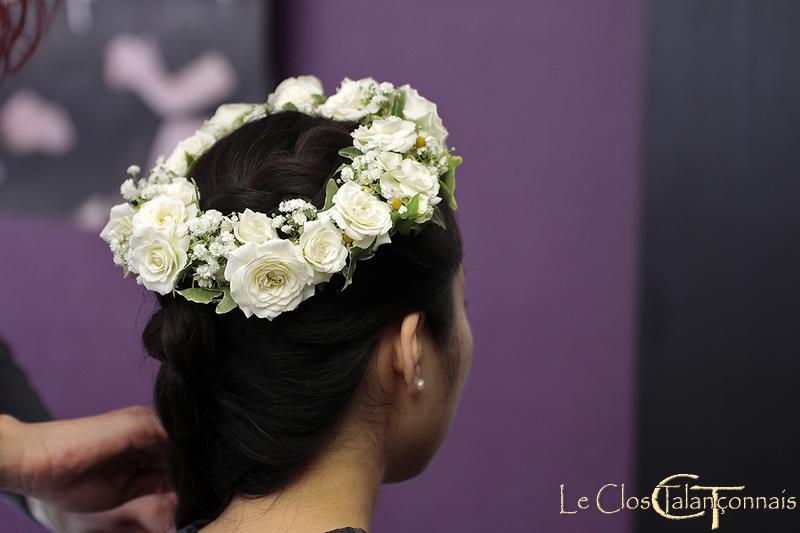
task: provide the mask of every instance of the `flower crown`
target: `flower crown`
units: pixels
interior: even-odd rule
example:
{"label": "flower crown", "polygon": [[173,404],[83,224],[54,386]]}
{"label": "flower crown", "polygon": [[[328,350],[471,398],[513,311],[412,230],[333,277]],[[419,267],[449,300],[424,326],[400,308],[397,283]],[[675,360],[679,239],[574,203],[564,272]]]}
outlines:
{"label": "flower crown", "polygon": [[[456,209],[454,173],[462,158],[451,155],[445,143],[447,134],[434,104],[407,85],[399,87],[367,78],[356,81],[345,78],[335,95],[325,98],[320,80],[312,76],[302,76],[282,81],[264,103],[221,105],[194,135],[181,141],[169,158],[160,157],[146,178],[136,179],[141,170],[135,165],[128,168],[131,177],[120,186],[125,202],[111,208],[109,221],[101,233],[113,253],[114,262],[148,289],[163,295],[174,292],[193,302],[216,305],[216,313],[225,313],[238,306],[248,318],[253,315],[271,320],[283,312],[290,311],[314,294],[316,285],[328,282],[335,273],[345,276],[344,289],[351,283],[357,261],[371,258],[380,245],[391,242],[392,233],[413,234],[429,221],[444,227],[444,218],[438,205],[443,198],[452,210]],[[193,163],[218,140],[244,124],[287,109],[337,120],[359,122],[352,134],[353,144],[338,152],[350,162],[340,166],[327,183],[324,207],[320,210],[303,198],[286,199],[275,212],[268,214],[251,211],[228,214],[199,208],[199,190],[191,177]]]}

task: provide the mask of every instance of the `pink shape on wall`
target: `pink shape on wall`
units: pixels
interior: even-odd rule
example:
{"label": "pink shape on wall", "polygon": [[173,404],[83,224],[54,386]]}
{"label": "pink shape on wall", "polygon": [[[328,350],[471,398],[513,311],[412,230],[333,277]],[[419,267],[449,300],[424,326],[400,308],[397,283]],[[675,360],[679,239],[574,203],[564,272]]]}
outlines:
{"label": "pink shape on wall", "polygon": [[51,155],[65,155],[75,146],[77,136],[75,129],[66,110],[58,104],[48,101],[30,89],[20,89],[11,95],[0,107],[0,138],[5,149],[16,155],[26,155],[40,153]]}

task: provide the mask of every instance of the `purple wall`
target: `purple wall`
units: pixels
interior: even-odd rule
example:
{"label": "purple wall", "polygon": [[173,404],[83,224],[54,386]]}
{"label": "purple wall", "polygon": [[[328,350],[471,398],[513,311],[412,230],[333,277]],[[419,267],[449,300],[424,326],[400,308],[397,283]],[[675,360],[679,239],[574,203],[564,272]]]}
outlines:
{"label": "purple wall", "polygon": [[[149,403],[155,366],[141,348],[140,333],[155,302],[130,279],[123,279],[120,270],[110,261],[106,244],[95,234],[77,230],[62,222],[15,218],[0,217],[0,249],[4,250],[0,264],[0,278],[3,282],[3,304],[0,308],[0,336],[8,341],[18,361],[26,368],[33,383],[41,391],[46,403],[56,417],[73,417],[89,415],[124,406]],[[20,533],[45,531],[0,503],[0,531]]]}
{"label": "purple wall", "polygon": [[443,449],[420,479],[384,489],[374,528],[382,533],[409,531],[625,531],[631,515],[559,515],[559,484],[565,482],[568,491],[596,491],[604,482],[632,482],[635,302],[641,15],[637,0],[527,0],[484,2],[406,0],[397,2],[293,0],[285,33],[285,74],[318,74],[330,92],[342,77],[364,77],[410,84],[438,103],[453,144],[466,159],[458,174],[459,217],[465,242],[469,311],[475,336],[475,359],[457,419]]}
{"label": "purple wall", "polygon": [[[294,1],[286,25],[286,74],[319,74],[330,92],[344,75],[410,83],[439,104],[453,144],[465,158],[458,182],[461,227],[465,238],[469,309],[475,336],[475,359],[457,419],[439,455],[419,480],[384,488],[374,529],[383,533],[406,531],[626,531],[629,515],[559,516],[559,484],[566,483],[570,493],[592,492],[605,482],[632,482],[634,346],[640,56],[640,9],[637,0],[527,0],[484,2],[406,0],[398,3]],[[133,282],[121,279],[99,238],[54,223],[0,219],[0,277],[4,282],[5,303],[0,309],[0,334],[8,338],[57,415],[75,416],[148,400],[151,369],[137,340],[150,306]],[[0,520],[9,531],[38,531],[0,508]]]}

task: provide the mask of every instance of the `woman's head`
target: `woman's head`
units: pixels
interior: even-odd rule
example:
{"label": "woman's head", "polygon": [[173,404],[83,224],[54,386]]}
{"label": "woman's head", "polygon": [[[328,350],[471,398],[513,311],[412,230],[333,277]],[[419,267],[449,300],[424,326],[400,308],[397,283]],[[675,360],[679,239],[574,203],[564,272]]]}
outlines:
{"label": "woman's head", "polygon": [[[417,235],[396,235],[369,260],[360,261],[351,285],[342,291],[343,276],[337,276],[297,308],[270,321],[233,312],[218,316],[212,307],[169,296],[160,297],[161,306],[145,328],[144,341],[149,353],[162,362],[156,382],[156,407],[172,442],[171,462],[179,499],[179,523],[217,516],[234,497],[272,494],[293,481],[310,462],[326,451],[347,428],[362,427],[379,438],[372,440],[384,456],[385,481],[398,481],[418,474],[433,456],[449,426],[469,365],[471,338],[463,307],[463,281],[461,243],[453,212],[441,203],[447,229],[427,223]],[[272,212],[282,200],[301,197],[321,208],[325,199],[325,184],[344,159],[337,152],[352,144],[353,124],[286,111],[246,124],[218,142],[193,164],[192,174],[197,182],[202,210]],[[413,387],[417,377],[425,379],[424,391]]]}

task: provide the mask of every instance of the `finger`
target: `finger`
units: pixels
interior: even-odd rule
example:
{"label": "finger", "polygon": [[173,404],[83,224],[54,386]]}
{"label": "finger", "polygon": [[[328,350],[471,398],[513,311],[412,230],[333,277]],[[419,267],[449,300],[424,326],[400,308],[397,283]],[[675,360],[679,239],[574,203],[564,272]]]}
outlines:
{"label": "finger", "polygon": [[106,459],[113,458],[131,450],[154,449],[166,445],[167,435],[152,410],[146,407],[136,406],[113,411],[99,415],[66,421],[53,422],[52,430],[57,431],[63,437],[65,432],[69,433],[73,445],[80,445],[84,452],[82,456],[90,462],[98,463]]}
{"label": "finger", "polygon": [[119,492],[120,504],[143,496],[164,494],[172,492],[173,488],[166,471],[162,469],[144,469],[135,473],[122,488]]}
{"label": "finger", "polygon": [[91,513],[64,513],[67,520],[67,531],[86,533],[166,533],[174,531],[174,516],[177,503],[177,499],[174,493],[168,493],[163,495],[147,496],[133,500],[111,510]]}
{"label": "finger", "polygon": [[135,531],[153,533],[165,533],[169,531],[174,531],[174,526],[175,512],[177,505],[177,498],[174,492],[170,492],[162,495],[143,497],[132,501],[120,508],[124,510],[126,516],[129,521],[135,523],[139,528]]}
{"label": "finger", "polygon": [[133,406],[109,412],[99,416],[103,423],[101,427],[107,431],[109,436],[125,435],[130,439],[129,444],[135,448],[144,448],[156,444],[167,442],[168,436],[151,408],[143,406]]}

